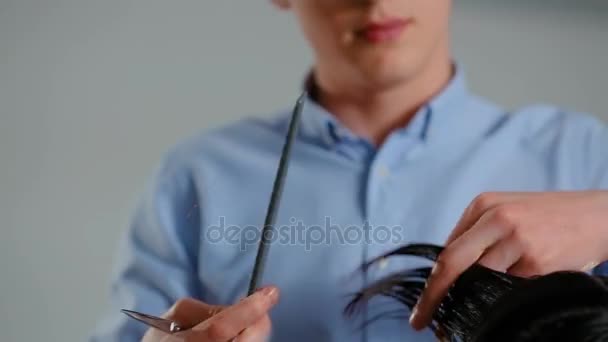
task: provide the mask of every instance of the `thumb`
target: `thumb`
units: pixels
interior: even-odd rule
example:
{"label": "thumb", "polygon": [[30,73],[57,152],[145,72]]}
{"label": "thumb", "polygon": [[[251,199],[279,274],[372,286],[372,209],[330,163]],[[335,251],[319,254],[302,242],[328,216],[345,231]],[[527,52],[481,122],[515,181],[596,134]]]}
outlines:
{"label": "thumb", "polygon": [[210,305],[192,298],[183,298],[176,302],[162,317],[168,319],[175,321],[181,325],[183,329],[188,329],[208,319],[226,308],[222,306]]}

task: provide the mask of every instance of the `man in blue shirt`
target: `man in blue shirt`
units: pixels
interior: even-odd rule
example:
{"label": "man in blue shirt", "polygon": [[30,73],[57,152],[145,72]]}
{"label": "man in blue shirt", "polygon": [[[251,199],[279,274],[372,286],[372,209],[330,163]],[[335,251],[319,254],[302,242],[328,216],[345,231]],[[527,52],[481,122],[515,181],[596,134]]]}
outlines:
{"label": "man in blue shirt", "polygon": [[[111,292],[116,306],[96,332],[92,341],[229,341],[236,337],[238,341],[359,341],[431,341],[435,337],[424,328],[446,288],[471,264],[478,262],[495,269],[525,276],[566,269],[602,272],[602,262],[608,260],[608,128],[590,115],[571,113],[549,106],[531,106],[510,112],[473,94],[467,87],[464,72],[451,60],[448,30],[452,1],[405,0],[383,1],[272,0],[279,8],[292,9],[313,49],[315,62],[306,85],[309,93],[295,145],[263,281],[267,287],[244,299],[290,113],[290,108],[269,117],[246,119],[190,138],[170,151],[157,171],[124,239]],[[387,262],[363,275],[356,270],[362,262],[407,242],[439,243],[448,245],[410,322],[388,319],[360,329],[361,321],[389,308],[390,302],[369,306],[363,317],[348,319],[341,314],[350,294],[374,279],[393,271],[418,265],[409,260]],[[169,336],[122,316],[120,307],[173,318],[191,330]]]}

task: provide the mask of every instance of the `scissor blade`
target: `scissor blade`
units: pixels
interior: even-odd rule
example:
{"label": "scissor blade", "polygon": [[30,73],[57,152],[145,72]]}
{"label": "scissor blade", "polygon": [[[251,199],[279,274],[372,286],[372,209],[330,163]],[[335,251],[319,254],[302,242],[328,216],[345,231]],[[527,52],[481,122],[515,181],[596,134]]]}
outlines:
{"label": "scissor blade", "polygon": [[179,328],[175,322],[158,317],[138,312],[130,310],[122,309],[121,312],[134,319],[165,332],[170,333],[174,332],[179,331]]}

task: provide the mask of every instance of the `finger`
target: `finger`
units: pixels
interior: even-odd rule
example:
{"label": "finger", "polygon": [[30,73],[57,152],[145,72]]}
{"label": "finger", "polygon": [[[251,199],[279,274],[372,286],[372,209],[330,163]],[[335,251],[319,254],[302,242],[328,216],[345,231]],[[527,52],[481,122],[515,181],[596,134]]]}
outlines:
{"label": "finger", "polygon": [[206,320],[222,311],[226,307],[211,305],[207,304],[192,298],[184,298],[176,302],[163,316],[163,318],[170,319],[179,323],[182,328],[188,329]]}
{"label": "finger", "polygon": [[537,275],[541,275],[539,268],[524,259],[521,259],[510,268],[508,269],[508,273],[515,276],[520,277],[529,278],[527,277],[532,277]]}
{"label": "finger", "polygon": [[270,318],[266,315],[251,326],[245,329],[237,338],[237,342],[262,342],[267,341],[271,331],[271,322]]}
{"label": "finger", "polygon": [[601,263],[597,261],[592,261],[584,265],[581,269],[582,272],[587,272],[591,271],[595,268]]}
{"label": "finger", "polygon": [[435,265],[427,282],[427,286],[420,298],[411,316],[410,323],[414,329],[420,330],[429,325],[433,315],[446,293],[448,289],[463,272],[477,261],[482,255],[486,249],[493,245],[498,241],[505,237],[507,230],[493,222],[497,221],[493,216],[493,210],[483,215],[480,219],[473,227],[458,238],[443,251],[439,257]]}
{"label": "finger", "polygon": [[486,192],[477,196],[469,205],[465,210],[445,243],[446,246],[450,244],[473,226],[481,217],[484,213],[502,204],[509,203],[524,197],[524,193],[508,192]]}
{"label": "finger", "polygon": [[182,336],[172,336],[172,335],[159,330],[155,328],[149,328],[145,333],[141,340],[141,342],[156,342],[160,341],[165,342],[178,342],[181,337]]}
{"label": "finger", "polygon": [[192,331],[196,333],[198,338],[203,341],[216,342],[225,342],[235,337],[241,332],[252,325],[264,316],[278,302],[279,296],[279,290],[275,287],[267,287],[260,290],[236,304],[225,309],[216,315],[209,319],[192,328]]}
{"label": "finger", "polygon": [[149,328],[140,342],[179,342],[190,341],[190,330],[185,330],[175,333],[168,333],[155,328]]}
{"label": "finger", "polygon": [[478,263],[481,265],[493,270],[505,273],[515,264],[519,261],[523,252],[523,247],[512,238],[507,238],[500,241],[488,249],[481,258]]}
{"label": "finger", "polygon": [[601,263],[597,261],[591,261],[586,263],[578,261],[575,257],[571,257],[564,263],[553,263],[531,258],[522,258],[510,268],[509,268],[507,272],[512,275],[526,278],[545,275],[553,272],[560,271],[587,272],[591,271]]}

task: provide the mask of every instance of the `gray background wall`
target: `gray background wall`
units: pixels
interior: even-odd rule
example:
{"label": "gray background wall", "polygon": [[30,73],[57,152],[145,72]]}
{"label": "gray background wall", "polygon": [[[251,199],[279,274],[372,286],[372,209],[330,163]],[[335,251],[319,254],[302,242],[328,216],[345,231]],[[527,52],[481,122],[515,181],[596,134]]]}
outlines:
{"label": "gray background wall", "polygon": [[[292,103],[311,56],[291,17],[274,10],[267,1],[133,0],[0,0],[0,275],[0,341],[83,341],[104,308],[111,261],[118,235],[125,228],[136,199],[160,154],[176,141],[192,133],[249,114],[264,113]],[[543,101],[593,113],[608,120],[608,4],[605,0],[523,1],[457,0],[454,22],[455,52],[467,70],[471,85],[481,93],[507,106]]]}

